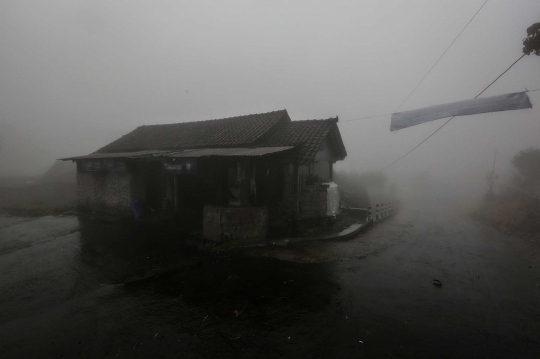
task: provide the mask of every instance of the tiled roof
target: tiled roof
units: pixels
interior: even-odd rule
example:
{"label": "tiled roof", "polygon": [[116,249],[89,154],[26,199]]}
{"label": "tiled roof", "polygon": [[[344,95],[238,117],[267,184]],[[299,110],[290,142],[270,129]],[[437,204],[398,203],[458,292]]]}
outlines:
{"label": "tiled roof", "polygon": [[100,149],[96,152],[122,152],[148,150],[167,150],[210,147],[221,147],[244,146],[252,144],[258,140],[281,121],[286,122],[290,120],[286,110],[272,112],[233,117],[215,120],[159,125],[142,126]]}
{"label": "tiled roof", "polygon": [[254,157],[267,155],[294,149],[294,146],[274,146],[270,147],[262,147],[222,148],[218,147],[178,150],[158,151],[154,150],[127,152],[95,152],[88,155],[58,159],[63,161],[74,160],[114,159],[127,159],[150,158],[162,157],[179,158],[221,157]]}
{"label": "tiled roof", "polygon": [[313,161],[316,154],[321,150],[324,140],[331,132],[334,134],[338,151],[338,156],[344,158],[346,154],[337,124],[338,120],[337,117],[324,120],[317,120],[295,121],[285,123],[279,126],[270,138],[260,145],[269,146],[296,146],[298,149],[297,159],[299,164],[307,164]]}

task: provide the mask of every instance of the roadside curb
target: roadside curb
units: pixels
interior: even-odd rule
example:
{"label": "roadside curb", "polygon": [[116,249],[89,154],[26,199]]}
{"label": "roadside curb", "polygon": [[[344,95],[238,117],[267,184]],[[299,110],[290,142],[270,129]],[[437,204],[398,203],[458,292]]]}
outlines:
{"label": "roadside curb", "polygon": [[371,219],[364,223],[357,223],[352,225],[339,233],[321,236],[309,237],[291,238],[272,241],[270,245],[286,246],[297,243],[309,241],[322,241],[343,240],[347,240],[363,232],[373,225],[373,220]]}

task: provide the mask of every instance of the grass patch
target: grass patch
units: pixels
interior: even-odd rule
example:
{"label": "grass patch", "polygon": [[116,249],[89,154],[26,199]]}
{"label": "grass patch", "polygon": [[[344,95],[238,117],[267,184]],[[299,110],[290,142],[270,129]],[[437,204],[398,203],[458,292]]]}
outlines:
{"label": "grass patch", "polygon": [[493,225],[502,232],[519,235],[520,236],[540,238],[540,224],[538,211],[534,207],[520,200],[499,199],[486,200],[473,214],[473,217],[487,222]]}
{"label": "grass patch", "polygon": [[0,204],[0,214],[13,216],[28,217],[34,217],[50,215],[58,215],[67,211],[75,210],[77,206],[73,205],[57,205],[55,206],[47,205],[40,201],[34,201],[30,203],[22,203]]}

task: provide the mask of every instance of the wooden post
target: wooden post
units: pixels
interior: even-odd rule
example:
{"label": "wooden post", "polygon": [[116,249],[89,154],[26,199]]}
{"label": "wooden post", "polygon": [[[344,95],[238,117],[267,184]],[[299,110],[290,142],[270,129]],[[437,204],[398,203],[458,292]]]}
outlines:
{"label": "wooden post", "polygon": [[250,185],[253,197],[253,201],[252,205],[256,206],[258,204],[257,197],[257,190],[256,171],[256,162],[254,159],[252,162],[252,167],[251,176]]}
{"label": "wooden post", "polygon": [[297,215],[299,212],[299,208],[300,190],[299,175],[298,166],[297,164],[293,164],[293,177],[292,175],[293,180],[291,181],[293,186],[293,191],[294,199],[295,211]]}
{"label": "wooden post", "polygon": [[178,209],[178,199],[177,182],[177,176],[178,175],[174,174],[174,187],[173,191],[174,199],[174,207],[177,212]]}

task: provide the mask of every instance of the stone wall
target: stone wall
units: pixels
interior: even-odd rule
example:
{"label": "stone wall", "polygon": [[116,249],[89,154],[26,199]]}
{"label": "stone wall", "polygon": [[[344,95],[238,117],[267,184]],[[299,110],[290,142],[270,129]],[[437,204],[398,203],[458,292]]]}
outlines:
{"label": "stone wall", "polygon": [[304,185],[301,190],[300,205],[300,217],[305,219],[306,218],[315,218],[326,217],[327,211],[327,187],[323,185],[317,184],[311,185]]}
{"label": "stone wall", "polygon": [[128,172],[111,173],[103,172],[77,172],[78,194],[78,202],[80,206],[89,210],[104,213],[119,215],[130,215],[130,210],[129,205],[132,197],[131,174]]}
{"label": "stone wall", "polygon": [[216,242],[222,242],[229,245],[238,246],[266,244],[266,239],[268,232],[268,219],[269,215],[267,207],[243,207],[235,208],[231,207],[205,206],[203,210],[203,234],[205,239]]}

